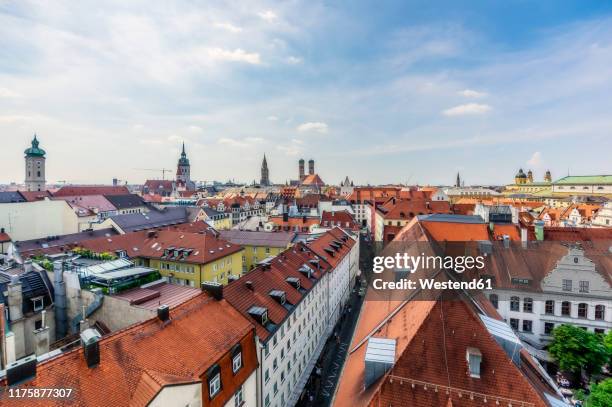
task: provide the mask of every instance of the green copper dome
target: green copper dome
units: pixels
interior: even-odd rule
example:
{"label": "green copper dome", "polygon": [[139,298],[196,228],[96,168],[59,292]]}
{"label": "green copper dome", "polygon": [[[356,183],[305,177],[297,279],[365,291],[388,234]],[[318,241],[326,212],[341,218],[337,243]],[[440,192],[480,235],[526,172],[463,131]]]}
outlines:
{"label": "green copper dome", "polygon": [[44,157],[46,153],[43,149],[39,148],[39,142],[36,135],[34,135],[34,137],[31,143],[31,147],[25,150],[24,152],[26,156],[35,157]]}

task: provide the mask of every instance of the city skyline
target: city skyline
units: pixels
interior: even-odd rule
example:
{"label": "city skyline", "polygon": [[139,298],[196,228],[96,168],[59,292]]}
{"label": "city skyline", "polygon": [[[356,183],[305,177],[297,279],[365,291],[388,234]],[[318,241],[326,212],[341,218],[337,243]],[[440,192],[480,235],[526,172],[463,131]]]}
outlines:
{"label": "city skyline", "polygon": [[555,180],[567,174],[610,174],[609,160],[612,101],[607,97],[612,89],[612,36],[610,7],[587,2],[498,5],[479,6],[468,11],[449,2],[442,13],[417,2],[393,3],[376,11],[360,2],[349,9],[309,2],[298,4],[249,3],[249,7],[178,3],[172,7],[135,3],[129,5],[47,6],[21,2],[0,5],[0,85],[1,183],[24,181],[23,154],[35,132],[47,154],[47,178],[50,184],[61,179],[73,183],[109,183],[113,177],[135,183],[161,176],[134,168],[174,168],[184,140],[191,161],[193,180],[259,180],[262,155],[267,157],[270,180],[276,184],[297,177],[297,159],[316,159],[318,172],[329,184],[338,184],[347,175],[358,184],[397,183],[452,184],[458,171],[468,184],[503,184],[511,182],[518,168],[532,169],[538,181],[549,168]]}

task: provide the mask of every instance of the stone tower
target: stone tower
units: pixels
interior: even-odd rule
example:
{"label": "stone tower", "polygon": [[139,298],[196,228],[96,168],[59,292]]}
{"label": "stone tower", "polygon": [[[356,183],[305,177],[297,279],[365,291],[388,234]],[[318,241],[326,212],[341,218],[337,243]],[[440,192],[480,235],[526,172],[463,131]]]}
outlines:
{"label": "stone tower", "polygon": [[304,159],[300,159],[299,162],[299,180],[302,181],[305,177],[305,163]]}
{"label": "stone tower", "polygon": [[544,181],[547,182],[552,182],[552,178],[550,170],[547,170],[544,177]]}
{"label": "stone tower", "polygon": [[31,147],[25,150],[25,184],[27,191],[42,191],[46,190],[45,169],[45,151],[39,148],[39,142],[35,134],[31,143]]}
{"label": "stone tower", "polygon": [[261,167],[261,174],[260,185],[265,186],[266,186],[270,185],[269,174],[266,157],[265,154],[264,155]]}
{"label": "stone tower", "polygon": [[181,157],[178,162],[177,169],[176,178],[176,184],[184,187],[187,188],[191,185],[190,172],[190,164],[188,159],[186,155],[184,142],[183,141]]}
{"label": "stone tower", "polygon": [[457,174],[455,187],[461,187],[461,183],[459,171]]}
{"label": "stone tower", "polygon": [[310,159],[308,162],[309,168],[308,166],[309,175],[314,175],[315,173],[315,163],[313,159]]}

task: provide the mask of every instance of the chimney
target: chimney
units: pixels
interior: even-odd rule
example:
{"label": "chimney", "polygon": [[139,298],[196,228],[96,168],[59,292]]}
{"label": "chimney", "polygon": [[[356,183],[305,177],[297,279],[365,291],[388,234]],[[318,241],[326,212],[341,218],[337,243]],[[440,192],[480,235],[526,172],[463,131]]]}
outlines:
{"label": "chimney", "polygon": [[253,282],[251,281],[246,281],[245,286],[246,284],[246,286],[249,290],[254,291]]}
{"label": "chimney", "polygon": [[157,316],[160,321],[164,322],[169,321],[170,317],[169,312],[169,306],[166,304],[162,304],[164,305],[160,305],[157,309]]}
{"label": "chimney", "polygon": [[31,260],[27,260],[23,262],[24,273],[28,273],[28,272],[32,271],[33,267],[32,265],[32,261]]}
{"label": "chimney", "polygon": [[509,249],[510,247],[510,237],[507,235],[503,235],[503,244],[505,249]]}
{"label": "chimney", "polygon": [[97,366],[100,362],[100,352],[99,343],[100,335],[94,328],[89,328],[81,333],[80,336],[83,348],[84,357],[88,367],[91,368]]}
{"label": "chimney", "polygon": [[37,361],[36,356],[37,355],[33,354],[14,362],[8,365],[6,371],[6,375],[7,385],[11,386],[17,384],[22,383],[36,376],[36,369]]}
{"label": "chimney", "polygon": [[54,283],[54,307],[56,330],[56,340],[66,337],[67,332],[67,317],[66,294],[65,282],[63,280],[63,261],[53,261]]}
{"label": "chimney", "polygon": [[523,227],[523,228],[520,229],[522,246],[523,248],[527,248],[528,237],[527,230],[527,229]]}
{"label": "chimney", "polygon": [[23,296],[22,298],[22,283],[17,275],[11,275],[11,280],[8,286],[8,297],[9,313],[12,321],[20,320],[23,316],[22,309]]}
{"label": "chimney", "polygon": [[49,328],[46,324],[46,312],[44,309],[41,313],[42,318],[41,323],[41,328],[34,330],[33,333],[35,340],[35,355],[42,355],[49,352]]}
{"label": "chimney", "polygon": [[287,212],[284,212],[283,215],[283,222],[288,222],[288,217],[289,217]]}
{"label": "chimney", "polygon": [[217,300],[222,300],[223,298],[223,285],[217,282],[210,281],[206,281],[201,283],[202,292],[203,291],[205,291]]}

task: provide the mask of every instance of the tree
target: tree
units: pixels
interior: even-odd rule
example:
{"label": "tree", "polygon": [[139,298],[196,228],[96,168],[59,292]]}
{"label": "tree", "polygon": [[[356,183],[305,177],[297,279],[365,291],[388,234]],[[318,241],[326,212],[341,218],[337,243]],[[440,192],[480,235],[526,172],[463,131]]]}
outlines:
{"label": "tree", "polygon": [[582,369],[589,373],[599,373],[602,367],[608,360],[608,352],[602,340],[601,336],[570,325],[561,325],[553,330],[553,340],[548,350],[551,355],[557,362],[561,370],[579,374]]}
{"label": "tree", "polygon": [[612,379],[607,379],[597,384],[591,385],[591,392],[587,400],[587,407],[607,407],[612,406]]}
{"label": "tree", "polygon": [[612,368],[612,330],[610,330],[604,337],[604,344],[607,350],[608,354],[608,363]]}

